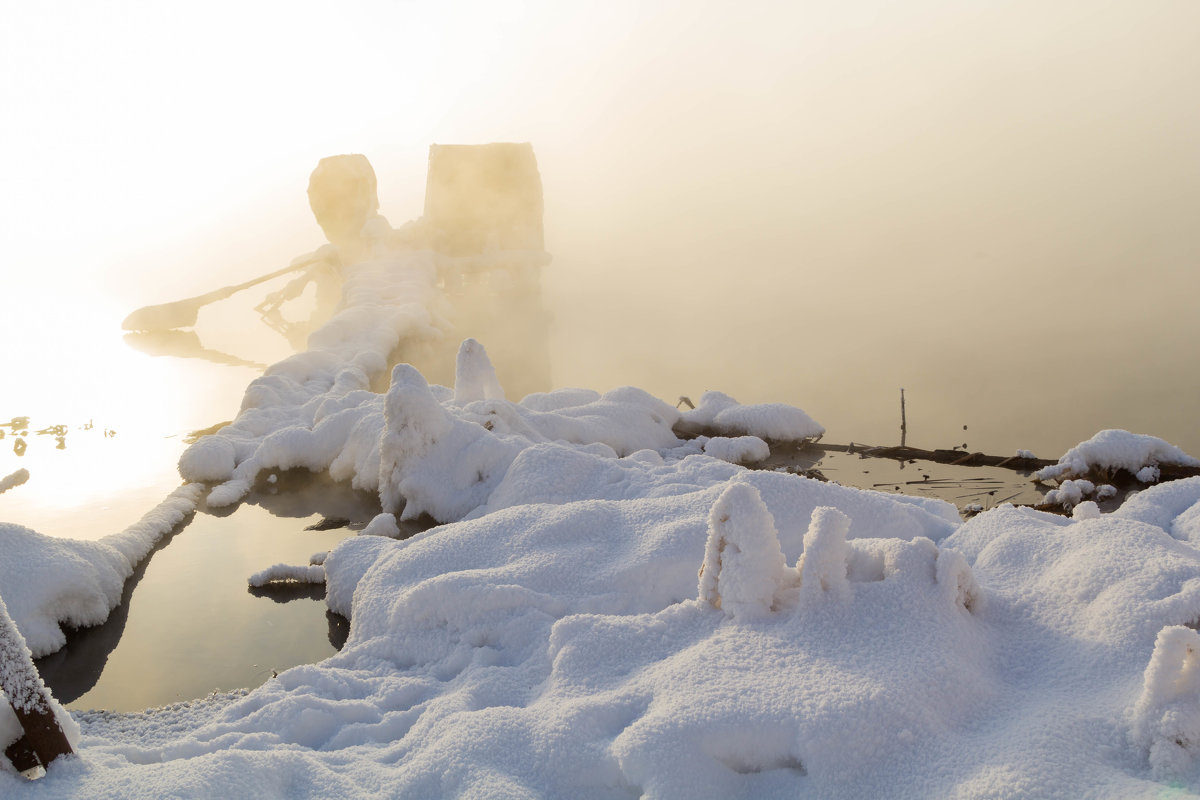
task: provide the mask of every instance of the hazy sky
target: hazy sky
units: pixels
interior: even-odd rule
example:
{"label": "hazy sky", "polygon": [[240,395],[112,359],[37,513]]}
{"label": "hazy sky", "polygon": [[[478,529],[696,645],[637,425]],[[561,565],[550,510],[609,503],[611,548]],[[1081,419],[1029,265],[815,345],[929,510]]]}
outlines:
{"label": "hazy sky", "polygon": [[1034,437],[1059,450],[1106,426],[1133,427],[1199,450],[1196,281],[1200,246],[1200,104],[1194,99],[1200,68],[1200,5],[1193,0],[1150,2],[665,2],[18,3],[6,0],[0,37],[0,166],[7,308],[0,334],[34,354],[41,340],[20,340],[52,308],[65,323],[113,330],[131,308],[195,294],[273,269],[322,241],[303,194],[309,171],[326,154],[362,151],[376,165],[384,214],[396,225],[421,213],[427,146],[434,142],[533,141],[546,194],[547,247],[557,258],[545,277],[558,319],[555,373],[571,386],[641,385],[669,399],[718,387],[746,400],[782,400],[803,406],[846,439],[877,439],[895,427],[895,394],[906,385],[920,445],[949,446],[969,421],[979,446],[1016,447]]}

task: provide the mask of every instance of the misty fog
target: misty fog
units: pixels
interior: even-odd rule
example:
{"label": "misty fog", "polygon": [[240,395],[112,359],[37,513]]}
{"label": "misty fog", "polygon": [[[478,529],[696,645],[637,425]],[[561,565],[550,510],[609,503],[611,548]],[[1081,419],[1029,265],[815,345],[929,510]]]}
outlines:
{"label": "misty fog", "polygon": [[[320,157],[363,152],[378,173],[381,212],[396,226],[421,215],[429,144],[532,142],[545,190],[545,246],[555,259],[544,271],[554,384],[604,389],[632,383],[668,400],[717,388],[745,402],[778,401],[799,405],[828,427],[831,441],[898,441],[899,388],[906,388],[909,444],[1009,452],[1021,446],[1051,457],[1107,426],[1157,435],[1198,452],[1196,266],[1200,251],[1200,108],[1193,100],[1200,7],[1193,2],[968,4],[924,1],[907,3],[358,4],[339,12],[298,9],[284,18],[251,9],[232,26],[233,8],[216,5],[170,17],[154,9],[21,10],[0,43],[3,100],[16,122],[0,133],[8,191],[0,202],[9,289],[0,334],[29,363],[49,363],[36,382],[57,395],[71,394],[78,368],[102,377],[105,367],[70,362],[80,339],[119,338],[119,321],[135,307],[187,297],[270,271],[325,241],[306,204],[305,183]],[[287,350],[249,311],[266,289],[203,313],[197,327],[206,347],[263,363]],[[196,387],[164,390],[154,402],[188,402]],[[9,369],[5,394],[25,398],[22,371]]]}

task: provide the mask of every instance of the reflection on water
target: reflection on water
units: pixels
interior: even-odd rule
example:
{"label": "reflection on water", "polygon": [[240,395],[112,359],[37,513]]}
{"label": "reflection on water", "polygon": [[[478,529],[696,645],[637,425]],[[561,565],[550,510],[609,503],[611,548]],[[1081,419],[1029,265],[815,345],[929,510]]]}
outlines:
{"label": "reflection on water", "polygon": [[[13,452],[18,457],[24,456],[28,448],[28,441],[32,435],[42,437],[51,437],[55,443],[55,449],[65,450],[70,427],[65,424],[54,424],[38,429],[32,429],[29,416],[18,416],[12,418],[10,422],[0,423],[0,440],[10,437],[14,439]],[[80,431],[91,431],[95,425],[90,421],[75,428]],[[105,439],[116,436],[116,432],[105,428],[102,435]]]}
{"label": "reflection on water", "polygon": [[[120,604],[104,625],[69,632],[65,648],[38,661],[38,667],[57,698],[71,707],[134,710],[198,697],[213,691],[257,686],[273,674],[295,665],[323,660],[344,644],[350,627],[347,620],[326,610],[323,585],[282,583],[260,588],[247,587],[247,576],[274,563],[308,564],[312,554],[326,552],[342,539],[365,526],[380,510],[377,496],[341,485],[301,469],[265,475],[245,502],[233,508],[207,509],[202,503],[197,514],[163,539],[127,582]],[[402,522],[403,535],[411,535],[426,526]],[[337,529],[326,524],[337,519]]]}
{"label": "reflection on water", "polygon": [[68,704],[81,697],[95,687],[105,669],[109,656],[119,643],[124,633],[134,591],[141,582],[155,555],[169,544],[178,532],[192,521],[191,515],[173,530],[162,537],[125,583],[119,605],[113,610],[104,624],[67,631],[67,644],[60,650],[35,661],[37,668],[58,701]]}
{"label": "reflection on water", "polygon": [[863,457],[858,455],[826,451],[815,465],[829,480],[846,485],[888,493],[928,497],[948,501],[961,509],[976,505],[985,510],[1006,503],[1036,505],[1041,503],[1047,487],[1033,482],[1031,473],[1003,468],[950,466],[929,461]]}
{"label": "reflection on water", "polygon": [[[345,639],[345,623],[327,614],[322,586],[289,587],[279,592],[249,591],[245,580],[252,573],[276,562],[307,563],[313,553],[327,551],[350,531],[304,531],[305,524],[316,520],[277,517],[248,503],[224,518],[202,513],[158,547],[127,584],[121,604],[104,625],[72,632],[64,649],[37,662],[54,695],[74,708],[132,710],[195,698],[213,691],[257,686],[277,671],[329,657]],[[369,508],[358,515],[357,523],[364,524],[373,512]]]}
{"label": "reflection on water", "polygon": [[151,356],[169,356],[183,358],[195,358],[210,361],[214,363],[235,366],[243,366],[265,370],[267,365],[215,350],[205,348],[196,332],[191,330],[164,330],[160,331],[126,333],[123,338],[127,345]]}

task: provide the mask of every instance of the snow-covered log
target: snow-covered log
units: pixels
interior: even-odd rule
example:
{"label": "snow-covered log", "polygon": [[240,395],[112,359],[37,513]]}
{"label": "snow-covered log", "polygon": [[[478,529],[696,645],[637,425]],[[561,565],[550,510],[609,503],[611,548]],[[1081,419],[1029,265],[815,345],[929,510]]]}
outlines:
{"label": "snow-covered log", "polygon": [[[73,750],[53,711],[53,707],[46,688],[32,661],[32,657],[24,639],[9,616],[5,602],[0,597],[0,688],[16,716],[28,744],[43,766],[47,766],[60,756],[73,754]],[[1,743],[7,747],[10,743]]]}

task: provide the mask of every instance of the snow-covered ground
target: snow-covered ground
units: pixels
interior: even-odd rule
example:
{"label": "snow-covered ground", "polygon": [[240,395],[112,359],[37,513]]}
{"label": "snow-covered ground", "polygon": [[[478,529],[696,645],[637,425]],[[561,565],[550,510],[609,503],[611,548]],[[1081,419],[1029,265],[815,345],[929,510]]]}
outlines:
{"label": "snow-covered ground", "polygon": [[[262,471],[304,466],[379,493],[384,514],[314,563],[252,576],[326,580],[328,607],[352,619],[343,651],[321,663],[288,670],[259,688],[135,714],[79,713],[79,756],[58,762],[36,783],[0,769],[0,795],[39,797],[738,797],[1147,797],[1200,788],[1200,635],[1188,626],[1200,621],[1200,478],[1149,487],[1109,515],[1082,501],[1071,519],[1003,505],[963,522],[952,504],[930,499],[887,495],[745,466],[773,442],[817,437],[824,430],[800,409],[743,405],[714,391],[686,414],[634,387],[601,393],[573,388],[507,401],[480,343],[463,343],[454,387],[431,386],[413,366],[398,365],[384,394],[369,389],[396,344],[435,338],[439,326],[425,295],[432,275],[419,254],[401,264],[365,266],[349,283],[361,291],[311,345],[251,384],[237,420],[186,451],[179,466],[189,484],[138,528],[86,548],[7,525],[0,589],[21,631],[39,653],[55,646],[57,622],[95,622],[112,607],[112,591],[173,512],[195,503],[205,482],[210,505],[238,502]],[[397,520],[424,514],[444,524],[397,541]],[[697,426],[714,434],[684,441],[674,431]],[[0,706],[0,741],[16,734]]]}

